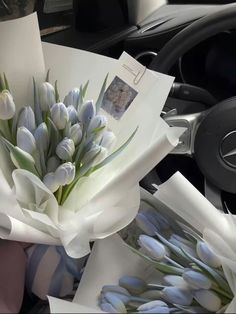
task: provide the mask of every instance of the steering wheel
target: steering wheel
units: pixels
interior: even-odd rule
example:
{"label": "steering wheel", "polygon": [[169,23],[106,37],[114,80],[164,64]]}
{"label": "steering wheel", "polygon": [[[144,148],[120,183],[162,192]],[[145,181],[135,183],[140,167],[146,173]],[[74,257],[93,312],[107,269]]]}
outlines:
{"label": "steering wheel", "polygon": [[[234,97],[220,102],[212,107],[208,110],[195,114],[190,114],[178,116],[172,115],[165,120],[172,126],[184,126],[188,129],[180,140],[182,143],[178,148],[177,154],[188,154],[195,159],[199,168],[209,184],[213,196],[213,202],[218,208],[222,208],[221,195],[222,190],[227,192],[236,194],[236,97]],[[222,10],[202,18],[194,22],[180,32],[167,43],[153,60],[149,67],[153,70],[163,73],[168,74],[170,70],[179,59],[181,57],[192,48],[203,41],[221,32],[227,31],[236,27],[236,4],[222,6]]]}

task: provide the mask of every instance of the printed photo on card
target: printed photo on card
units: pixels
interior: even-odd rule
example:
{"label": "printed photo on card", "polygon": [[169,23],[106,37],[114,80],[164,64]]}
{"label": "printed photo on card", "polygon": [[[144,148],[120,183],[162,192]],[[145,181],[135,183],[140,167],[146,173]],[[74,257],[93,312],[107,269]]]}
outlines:
{"label": "printed photo on card", "polygon": [[139,93],[126,82],[121,79],[117,76],[115,76],[115,77],[107,89],[104,96],[102,105],[102,109],[104,110],[114,118],[118,121],[123,115],[129,107],[137,95]]}

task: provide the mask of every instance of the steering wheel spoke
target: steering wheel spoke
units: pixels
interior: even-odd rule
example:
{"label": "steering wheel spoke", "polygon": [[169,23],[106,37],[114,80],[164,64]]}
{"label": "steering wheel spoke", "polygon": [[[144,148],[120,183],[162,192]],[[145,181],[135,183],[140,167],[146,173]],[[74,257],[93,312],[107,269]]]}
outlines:
{"label": "steering wheel spoke", "polygon": [[167,114],[163,116],[163,119],[172,127],[182,127],[186,128],[186,130],[182,136],[180,137],[179,144],[172,150],[171,154],[186,155],[190,156],[192,157],[194,153],[194,144],[196,132],[198,127],[202,120],[205,116],[207,112],[208,111],[202,111],[204,112],[182,115],[177,115]]}

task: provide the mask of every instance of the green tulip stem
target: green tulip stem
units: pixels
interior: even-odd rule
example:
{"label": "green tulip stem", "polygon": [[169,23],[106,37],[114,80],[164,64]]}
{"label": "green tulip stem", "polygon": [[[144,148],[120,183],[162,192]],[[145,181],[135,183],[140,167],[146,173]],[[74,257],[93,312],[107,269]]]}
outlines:
{"label": "green tulip stem", "polygon": [[219,294],[225,297],[231,301],[233,297],[233,295],[232,295],[218,287],[217,285],[213,283],[211,289],[218,293]]}
{"label": "green tulip stem", "polygon": [[1,120],[1,122],[3,126],[3,132],[5,137],[8,141],[12,142],[12,136],[10,127],[9,122],[9,120]]}
{"label": "green tulip stem", "polygon": [[165,256],[164,259],[168,262],[172,264],[173,266],[183,269],[184,267],[173,260],[167,256]]}
{"label": "green tulip stem", "polygon": [[59,205],[61,202],[62,196],[62,192],[63,188],[64,187],[60,186],[56,193],[56,197]]}

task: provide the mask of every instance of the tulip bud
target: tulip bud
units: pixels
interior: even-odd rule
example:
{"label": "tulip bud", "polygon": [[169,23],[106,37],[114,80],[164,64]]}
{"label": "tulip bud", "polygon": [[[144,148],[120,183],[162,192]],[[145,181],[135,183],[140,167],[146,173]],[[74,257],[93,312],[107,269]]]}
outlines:
{"label": "tulip bud", "polygon": [[104,128],[106,127],[108,123],[107,118],[103,115],[97,115],[93,117],[89,125],[88,129],[88,133],[90,133],[99,128]]}
{"label": "tulip bud", "polygon": [[34,133],[34,135],[38,148],[42,148],[43,152],[47,152],[49,145],[49,135],[47,127],[45,123],[43,122],[37,127]]}
{"label": "tulip bud", "polygon": [[107,149],[109,151],[111,151],[113,148],[116,142],[116,138],[115,134],[111,131],[106,131],[103,135],[101,140],[100,145]]}
{"label": "tulip bud", "polygon": [[80,94],[80,90],[77,88],[72,89],[67,95],[66,95],[64,99],[64,103],[66,106],[67,107],[72,106],[76,109],[77,109],[79,101]]}
{"label": "tulip bud", "polygon": [[79,119],[79,121],[83,123],[86,126],[88,126],[95,115],[96,112],[95,107],[93,103],[93,101],[88,101],[84,103],[81,108],[78,115]]}
{"label": "tulip bud", "polygon": [[42,83],[39,89],[39,100],[42,111],[47,111],[56,103],[55,92],[54,88],[49,82],[46,82]]}
{"label": "tulip bud", "polygon": [[59,166],[55,172],[55,176],[56,180],[60,186],[62,186],[70,184],[74,180],[75,176],[75,167],[70,161]]}
{"label": "tulip bud", "polygon": [[162,290],[163,297],[166,301],[171,303],[180,305],[185,306],[189,306],[192,302],[193,301],[193,297],[192,293],[188,290],[183,288],[175,287],[167,287]]}
{"label": "tulip bud", "polygon": [[183,276],[171,275],[165,275],[163,279],[166,284],[172,286],[184,288],[187,288],[188,286],[186,282],[182,277]]}
{"label": "tulip bud", "polygon": [[130,294],[127,289],[124,288],[117,285],[105,285],[104,287],[103,285],[102,292],[106,293],[104,292],[114,292],[126,295],[126,296],[130,296]]}
{"label": "tulip bud", "polygon": [[107,156],[108,155],[108,151],[104,148],[100,146],[95,144],[96,145],[93,145],[91,149],[85,153],[85,154],[82,160],[82,164],[87,164],[91,163],[94,165],[98,164],[99,163],[104,160]]}
{"label": "tulip bud", "polygon": [[47,162],[47,170],[48,174],[50,172],[55,172],[56,170],[60,165],[60,160],[57,156],[53,156],[49,158]]}
{"label": "tulip bud", "polygon": [[30,106],[26,106],[21,112],[18,118],[18,127],[22,127],[23,126],[27,128],[31,133],[33,133],[36,127],[35,116],[33,111],[31,107]]}
{"label": "tulip bud", "polygon": [[67,107],[67,109],[69,117],[69,121],[70,121],[72,125],[78,122],[78,115],[77,111],[74,106],[70,105],[71,106]]}
{"label": "tulip bud", "polygon": [[65,138],[57,145],[56,149],[56,153],[59,158],[63,160],[71,160],[72,157],[75,151],[75,146],[73,140],[66,138]]}
{"label": "tulip bud", "polygon": [[17,131],[17,146],[26,152],[32,155],[35,152],[36,148],[36,142],[34,137],[30,131],[24,127],[19,127]]}
{"label": "tulip bud", "polygon": [[135,219],[137,226],[146,234],[150,236],[155,236],[157,231],[158,233],[159,231],[159,226],[154,225],[151,221],[150,222],[144,213],[138,213]]}
{"label": "tulip bud", "polygon": [[101,303],[100,306],[101,310],[107,313],[118,313],[116,308],[114,308],[111,304],[104,302],[105,303]]}
{"label": "tulip bud", "polygon": [[165,248],[162,243],[161,243],[157,240],[149,236],[145,235],[140,235],[139,238],[139,245],[146,251],[155,259],[158,261],[160,261],[166,256],[166,252]]}
{"label": "tulip bud", "polygon": [[167,304],[164,302],[160,300],[157,300],[153,301],[143,304],[142,305],[137,308],[139,309],[137,309],[139,313],[170,313],[170,309],[169,309]]}
{"label": "tulip bud", "polygon": [[117,292],[112,291],[109,291],[101,293],[103,294],[105,299],[106,299],[106,295],[109,293],[111,295],[116,297],[125,305],[126,305],[130,302],[131,298],[131,296],[128,296],[124,294]]}
{"label": "tulip bud", "polygon": [[137,277],[131,276],[124,276],[120,278],[119,283],[120,286],[126,289],[132,294],[137,295],[142,293],[147,289],[147,285],[145,281]]}
{"label": "tulip bud", "polygon": [[15,104],[12,96],[8,90],[3,90],[0,94],[0,119],[3,120],[7,120],[12,119],[15,113]]}
{"label": "tulip bud", "polygon": [[124,304],[117,296],[110,292],[108,292],[104,295],[107,302],[111,304],[113,308],[115,308],[118,313],[127,313],[127,311]]}
{"label": "tulip bud", "polygon": [[49,173],[45,175],[43,179],[43,182],[49,190],[53,193],[57,191],[59,187],[59,185],[55,177],[54,173]]}
{"label": "tulip bud", "polygon": [[222,265],[220,260],[205,242],[198,241],[196,249],[198,255],[201,260],[208,265],[212,267],[217,268],[221,266]]}
{"label": "tulip bud", "polygon": [[208,311],[216,313],[221,307],[221,300],[218,296],[217,294],[210,290],[199,290],[194,292],[194,299],[203,307]]}
{"label": "tulip bud", "polygon": [[211,280],[209,278],[202,274],[196,271],[190,270],[188,270],[183,273],[183,278],[188,284],[192,289],[210,289],[212,284]]}
{"label": "tulip bud", "polygon": [[54,123],[59,130],[60,130],[64,129],[69,119],[69,115],[66,106],[62,103],[57,103],[53,105],[50,111],[51,115],[51,117]]}
{"label": "tulip bud", "polygon": [[77,145],[79,144],[82,138],[82,130],[80,124],[76,123],[78,124],[74,124],[69,130],[68,137],[73,140],[74,144]]}

